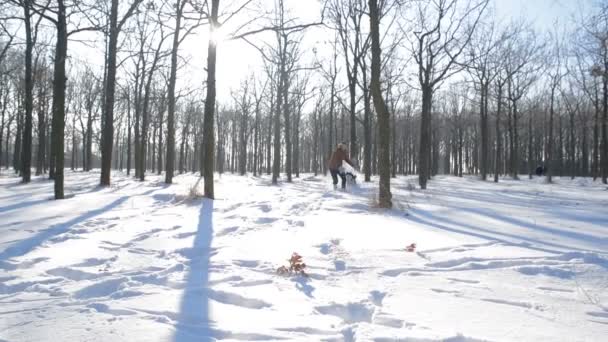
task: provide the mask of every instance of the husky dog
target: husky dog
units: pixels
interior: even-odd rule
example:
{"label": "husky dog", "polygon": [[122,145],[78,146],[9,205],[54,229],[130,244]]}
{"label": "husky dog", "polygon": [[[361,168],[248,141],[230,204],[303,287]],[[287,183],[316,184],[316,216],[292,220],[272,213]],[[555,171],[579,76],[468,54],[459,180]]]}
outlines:
{"label": "husky dog", "polygon": [[356,185],[356,172],[354,168],[349,164],[345,161],[343,161],[342,165],[339,169],[340,173],[346,177],[346,180],[349,185]]}
{"label": "husky dog", "polygon": [[353,173],[349,171],[343,173],[345,174],[347,180],[347,184],[351,185],[355,185],[357,184],[356,179],[357,176]]}

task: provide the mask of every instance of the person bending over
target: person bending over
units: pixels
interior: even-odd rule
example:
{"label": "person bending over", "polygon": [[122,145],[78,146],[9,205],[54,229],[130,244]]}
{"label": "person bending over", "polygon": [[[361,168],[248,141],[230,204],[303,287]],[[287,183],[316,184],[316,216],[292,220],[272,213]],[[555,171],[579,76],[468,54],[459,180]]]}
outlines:
{"label": "person bending over", "polygon": [[338,180],[338,175],[340,175],[342,189],[346,189],[346,175],[340,171],[343,161],[345,161],[352,165],[352,163],[347,152],[346,147],[343,143],[340,143],[332,154],[328,164],[328,167],[332,176],[334,189],[337,188]]}

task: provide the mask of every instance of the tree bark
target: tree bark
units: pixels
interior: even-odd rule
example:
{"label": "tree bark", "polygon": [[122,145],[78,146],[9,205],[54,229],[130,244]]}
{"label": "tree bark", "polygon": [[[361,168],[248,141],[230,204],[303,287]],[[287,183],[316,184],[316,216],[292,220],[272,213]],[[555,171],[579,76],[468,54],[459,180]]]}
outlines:
{"label": "tree bark", "polygon": [[379,183],[379,194],[378,203],[381,208],[392,208],[392,197],[390,189],[390,114],[382,96],[380,80],[381,64],[381,53],[379,33],[379,25],[380,18],[377,0],[369,0],[370,14],[370,25],[372,61],[371,66],[371,89],[375,107],[378,118],[378,154],[379,174],[380,178]]}
{"label": "tree bark", "polygon": [[104,95],[101,148],[101,168],[100,185],[105,186],[110,186],[114,130],[114,112],[117,60],[117,46],[119,33],[126,19],[132,15],[135,10],[143,0],[134,0],[128,11],[120,22],[118,20],[118,14],[119,0],[112,0],[111,3],[109,23],[109,39],[107,49],[107,53]]}
{"label": "tree bark", "polygon": [[116,68],[118,33],[118,8],[119,4],[118,0],[112,0],[110,12],[109,39],[106,66],[107,69],[105,82],[104,101],[103,115],[104,115],[102,135],[101,158],[101,170],[100,185],[105,186],[110,186],[114,130],[114,103],[116,76]]}
{"label": "tree bark", "polygon": [[[603,116],[601,125],[602,137],[602,145],[601,166],[602,184],[608,184],[608,131],[607,127],[608,123],[608,74],[605,74],[603,78]],[[605,72],[608,73],[608,52],[604,59]]]}
{"label": "tree bark", "polygon": [[175,111],[176,99],[175,95],[177,64],[177,58],[179,45],[182,13],[186,1],[178,0],[176,4],[176,24],[173,36],[173,43],[171,53],[171,67],[168,88],[167,136],[166,149],[165,183],[171,184],[174,175],[175,155]]}
{"label": "tree bark", "polygon": [[66,85],[65,66],[68,41],[65,8],[63,0],[58,0],[58,13],[56,25],[57,27],[57,37],[55,53],[53,101],[52,137],[55,161],[54,191],[55,199],[64,199],[64,153],[65,109],[65,89]]}
{"label": "tree bark", "polygon": [[422,102],[420,138],[419,153],[418,159],[419,163],[418,166],[419,184],[422,190],[426,189],[428,180],[430,176],[430,161],[431,129],[431,115],[432,95],[433,89],[429,86],[422,87]]}
{"label": "tree bark", "polygon": [[551,87],[550,105],[549,112],[549,127],[548,140],[546,145],[547,157],[547,161],[546,179],[547,183],[552,183],[553,169],[555,167],[555,163],[553,162],[554,154],[553,155],[554,147],[554,139],[553,135],[554,119],[555,112],[554,108],[555,98],[555,92],[556,84]]}
{"label": "tree bark", "polygon": [[45,156],[45,152],[46,148],[45,146],[46,138],[45,134],[46,130],[46,116],[45,109],[43,104],[46,100],[45,87],[43,73],[41,69],[39,72],[40,76],[38,94],[38,140],[36,164],[36,171],[35,173],[37,176],[43,174],[43,168]]}
{"label": "tree bark", "polygon": [[489,161],[488,162],[489,154],[489,139],[488,106],[488,91],[489,85],[486,83],[481,85],[481,103],[480,114],[481,118],[480,122],[481,134],[481,154],[480,167],[481,179],[485,181],[487,177]]}
{"label": "tree bark", "polygon": [[23,6],[25,25],[26,42],[25,57],[25,95],[24,99],[25,115],[25,120],[23,130],[23,134],[21,152],[22,155],[20,159],[21,165],[20,169],[23,183],[29,183],[31,179],[31,167],[32,145],[32,123],[33,101],[33,88],[32,65],[32,57],[34,44],[32,34],[31,19],[31,1],[27,0],[23,0]]}
{"label": "tree bark", "polygon": [[[209,39],[208,48],[207,75],[207,91],[204,112],[203,135],[204,165],[203,171],[204,179],[204,196],[214,200],[214,166],[215,148],[214,115],[216,95],[216,62],[217,48],[216,43],[213,39]],[[210,37],[212,37],[215,31],[219,26],[218,22],[219,0],[211,0]]]}
{"label": "tree bark", "polygon": [[494,164],[495,162],[494,169],[495,167],[494,174],[494,182],[499,182],[499,177],[501,166],[500,162],[502,158],[501,157],[501,146],[502,138],[500,129],[500,125],[502,105],[502,84],[499,84],[497,88],[497,107],[495,127],[496,129],[496,150]]}

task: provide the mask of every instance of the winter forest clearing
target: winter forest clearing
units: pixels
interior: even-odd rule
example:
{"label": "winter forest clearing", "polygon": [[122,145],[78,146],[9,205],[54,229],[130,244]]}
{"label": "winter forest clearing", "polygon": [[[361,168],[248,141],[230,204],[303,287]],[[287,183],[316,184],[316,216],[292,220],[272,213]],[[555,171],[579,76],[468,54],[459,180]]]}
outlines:
{"label": "winter forest clearing", "polygon": [[608,2],[597,0],[77,0],[0,0],[0,341],[202,341],[213,340],[392,341],[604,341],[608,335]]}
{"label": "winter forest clearing", "polygon": [[[29,185],[16,185],[16,178],[2,176],[0,260],[1,339],[12,341],[202,341],[213,338],[224,340],[370,340],[539,341],[600,341],[605,338],[608,324],[608,221],[606,188],[597,182],[561,179],[549,186],[537,179],[486,184],[469,177],[440,176],[434,182],[436,190],[407,190],[414,177],[393,179],[394,202],[401,208],[385,211],[374,207],[374,186],[363,185],[345,192],[332,190],[327,178],[308,175],[275,188],[268,177],[220,176],[216,186],[226,197],[210,200],[192,199],[188,194],[197,177],[183,174],[168,188],[158,176],[141,183],[118,173],[113,186],[106,188],[95,187],[99,173],[68,173],[67,190],[76,197],[57,202],[49,198],[53,182],[35,177]],[[276,271],[295,251],[303,257],[308,276],[278,276]],[[414,252],[405,251],[411,243],[417,244]]]}

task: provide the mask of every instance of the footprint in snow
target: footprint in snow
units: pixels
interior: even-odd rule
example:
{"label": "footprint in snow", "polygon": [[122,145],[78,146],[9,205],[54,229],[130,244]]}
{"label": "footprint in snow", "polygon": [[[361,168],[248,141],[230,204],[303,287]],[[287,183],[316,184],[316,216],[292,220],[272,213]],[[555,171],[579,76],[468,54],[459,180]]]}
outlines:
{"label": "footprint in snow", "polygon": [[224,236],[237,231],[240,228],[237,226],[232,227],[226,228],[214,235],[218,236],[216,237]]}
{"label": "footprint in snow", "polygon": [[480,283],[479,281],[475,280],[462,279],[454,278],[446,278],[449,280],[453,282],[458,282],[472,284],[476,284]]}
{"label": "footprint in snow", "polygon": [[62,277],[70,280],[77,281],[95,279],[107,275],[102,273],[92,273],[79,270],[67,267],[59,267],[61,268],[56,268],[46,271],[47,274],[59,277]]}
{"label": "footprint in snow", "polygon": [[382,302],[386,295],[386,292],[378,291],[379,290],[374,290],[370,292],[369,297],[370,301],[377,306],[382,306]]}
{"label": "footprint in snow", "polygon": [[540,286],[542,287],[537,287],[538,289],[548,291],[558,292],[573,293],[574,291],[574,290],[558,288],[550,287],[544,287]]}
{"label": "footprint in snow", "polygon": [[537,304],[526,302],[522,302],[499,299],[487,298],[482,298],[481,300],[483,301],[513,306],[529,309],[540,310],[538,311],[543,311],[546,309],[541,304]]}
{"label": "footprint in snow", "polygon": [[448,290],[436,288],[431,288],[432,291],[438,293],[454,294],[456,296],[461,296],[462,294],[462,292],[455,290]]}
{"label": "footprint in snow", "polygon": [[247,298],[237,294],[223,291],[208,290],[209,298],[215,301],[220,303],[238,306],[251,309],[261,309],[273,306],[271,304],[261,300],[252,298]]}
{"label": "footprint in snow", "polygon": [[279,220],[278,218],[274,217],[260,217],[253,221],[257,224],[270,224]]}
{"label": "footprint in snow", "polygon": [[346,265],[344,261],[342,260],[334,260],[335,270],[338,271],[345,271],[346,269]]}
{"label": "footprint in snow", "polygon": [[173,238],[182,239],[187,238],[193,236],[197,234],[197,232],[186,232],[184,233],[179,233],[172,236]]}
{"label": "footprint in snow", "polygon": [[375,309],[373,305],[366,301],[357,303],[337,304],[333,304],[326,306],[318,306],[314,308],[321,314],[336,316],[342,319],[346,323],[371,322]]}
{"label": "footprint in snow", "polygon": [[326,243],[319,245],[320,252],[325,255],[329,254],[330,252],[330,248],[331,248],[330,244]]}
{"label": "footprint in snow", "polygon": [[382,313],[374,316],[373,323],[376,324],[390,327],[395,328],[405,328],[403,327],[411,328],[409,327],[416,325],[412,323],[407,323],[400,319],[389,316],[391,315],[382,314]]}
{"label": "footprint in snow", "polygon": [[260,262],[256,260],[235,260],[234,263],[235,264],[242,267],[254,268],[259,266]]}

